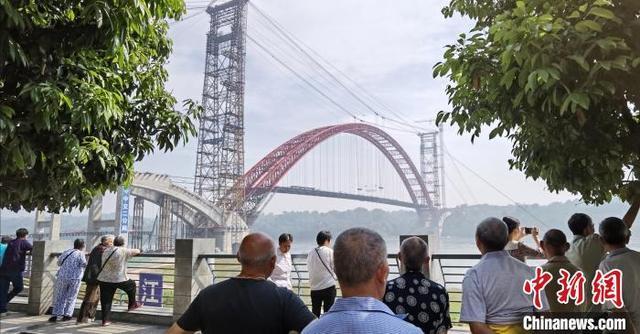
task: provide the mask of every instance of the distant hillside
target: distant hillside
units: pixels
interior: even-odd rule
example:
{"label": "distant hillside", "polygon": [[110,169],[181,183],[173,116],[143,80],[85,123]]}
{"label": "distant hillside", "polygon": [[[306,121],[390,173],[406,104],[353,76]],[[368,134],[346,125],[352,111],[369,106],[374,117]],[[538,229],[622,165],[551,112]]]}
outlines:
{"label": "distant hillside", "polygon": [[[284,232],[288,232],[305,241],[314,240],[316,233],[325,228],[335,233],[354,226],[367,226],[377,231],[386,237],[394,237],[401,234],[419,234],[423,229],[414,211],[403,210],[399,211],[368,210],[360,208],[346,211],[332,211],[323,213],[315,212],[287,212],[280,214],[269,214],[261,216],[253,227],[275,237]],[[552,228],[558,228],[568,233],[567,220],[573,213],[582,212],[589,214],[596,223],[604,218],[611,216],[623,216],[629,206],[619,201],[598,207],[585,205],[576,201],[545,205],[523,205],[519,206],[511,205],[502,206],[490,205],[482,205],[460,206],[449,210],[444,222],[443,235],[454,237],[473,238],[475,227],[483,218],[494,216],[500,218],[504,216],[513,216],[519,218],[524,226],[537,226],[543,231]]]}
{"label": "distant hillside", "polygon": [[[321,212],[312,211],[286,212],[279,214],[267,214],[260,216],[254,225],[252,230],[261,231],[275,237],[284,232],[292,233],[298,241],[313,241],[318,231],[326,229],[336,234],[345,229],[356,226],[364,226],[374,229],[385,237],[395,237],[401,234],[417,234],[424,231],[413,210],[386,211],[378,209],[370,210],[358,208],[354,210]],[[583,212],[589,214],[597,222],[608,216],[623,216],[629,206],[618,201],[598,207],[584,205],[576,201],[554,203],[547,205],[523,205],[519,207],[512,205],[501,206],[487,205],[460,206],[448,210],[449,214],[444,221],[443,236],[472,238],[475,227],[483,218],[494,216],[498,217],[511,216],[519,218],[525,226],[537,226],[544,230],[551,228],[558,228],[568,232],[566,225],[567,220],[574,212]],[[33,228],[33,217],[3,217],[0,226],[0,234],[13,234],[18,227]],[[82,231],[86,228],[87,220],[86,215],[63,215],[62,232]],[[144,224],[146,231],[153,227],[153,219],[147,217]],[[105,218],[114,217],[112,213],[105,214]]]}
{"label": "distant hillside", "polygon": [[576,201],[571,201],[562,203],[554,203],[547,205],[523,205],[519,207],[513,205],[503,206],[483,205],[461,206],[454,208],[450,210],[450,215],[446,218],[444,223],[443,234],[449,236],[455,236],[468,237],[480,220],[486,217],[494,216],[500,218],[504,216],[512,216],[516,217],[521,221],[523,226],[537,226],[542,230],[546,230],[550,228],[557,228],[569,233],[567,225],[568,218],[574,213],[578,212],[582,212],[591,216],[596,224],[603,219],[610,216],[615,216],[622,217],[630,206],[619,201],[615,201],[609,204],[600,206],[588,206]]}

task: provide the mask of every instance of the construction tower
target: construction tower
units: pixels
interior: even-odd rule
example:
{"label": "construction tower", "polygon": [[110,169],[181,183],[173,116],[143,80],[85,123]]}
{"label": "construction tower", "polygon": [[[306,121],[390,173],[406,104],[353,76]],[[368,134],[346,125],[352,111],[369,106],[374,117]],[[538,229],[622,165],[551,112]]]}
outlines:
{"label": "construction tower", "polygon": [[445,208],[444,176],[443,153],[442,145],[443,133],[443,128],[441,123],[437,130],[421,133],[419,134],[420,140],[420,159],[421,175],[425,183],[427,190],[435,208],[440,209]]}
{"label": "construction tower", "polygon": [[248,0],[232,0],[217,5],[208,7],[207,12],[210,16],[210,29],[207,35],[206,50],[206,60],[202,103],[204,111],[200,121],[195,175],[194,192],[222,208],[229,208],[244,201],[244,185],[242,181],[244,170],[244,98],[246,42],[245,38]]}

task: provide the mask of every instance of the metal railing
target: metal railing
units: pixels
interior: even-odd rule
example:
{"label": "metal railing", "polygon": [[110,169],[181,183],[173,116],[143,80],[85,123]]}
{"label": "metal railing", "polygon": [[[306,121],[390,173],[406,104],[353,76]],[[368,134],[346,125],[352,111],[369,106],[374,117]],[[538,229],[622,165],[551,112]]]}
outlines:
{"label": "metal railing", "polygon": [[[454,322],[458,322],[461,302],[462,288],[462,279],[466,270],[476,264],[480,259],[480,255],[462,254],[433,254],[432,260],[436,267],[435,280],[444,285],[449,293],[450,301],[450,313]],[[205,254],[199,257],[206,259],[213,276],[214,283],[218,283],[232,277],[236,276],[240,271],[240,265],[234,255]],[[293,269],[291,275],[293,290],[304,301],[307,306],[311,306],[308,271],[306,262],[307,254],[292,254]],[[400,275],[400,265],[397,255],[388,255],[388,261],[390,270],[389,279],[394,279]],[[338,292],[338,296],[340,296],[340,290],[337,284]]]}
{"label": "metal railing", "polygon": [[462,281],[467,270],[477,263],[481,259],[481,254],[434,254],[431,259],[439,269],[439,273],[441,277],[441,282],[447,290],[449,297],[450,316],[453,323],[459,323],[460,311],[462,300]]}
{"label": "metal railing", "polygon": [[[450,301],[450,314],[454,323],[458,323],[462,294],[462,280],[467,270],[479,261],[481,255],[459,254],[435,254],[431,256],[432,264],[432,277],[439,283],[443,284],[449,293]],[[161,301],[156,304],[160,313],[169,313],[173,310],[174,296],[175,266],[174,254],[144,254],[131,258],[128,263],[128,276],[136,282],[139,292],[141,274],[151,274],[160,275],[162,282],[162,287],[156,287],[162,291],[155,294],[161,296]],[[238,275],[240,271],[240,265],[235,255],[211,254],[203,254],[198,257],[204,259],[212,274],[212,284],[218,283]],[[292,254],[293,268],[291,275],[293,290],[309,307],[311,303],[308,270],[306,260],[307,254]],[[388,255],[388,261],[390,270],[389,279],[394,279],[400,275],[400,264],[396,255]],[[28,296],[29,275],[31,267],[31,258],[28,256],[25,274],[25,289],[21,296]],[[118,291],[114,299],[114,305],[126,305],[127,299],[125,292]],[[84,297],[85,284],[82,284],[78,297],[79,301],[78,307]],[[57,257],[61,253],[54,253],[50,256]],[[342,295],[338,284],[338,296]]]}
{"label": "metal railing", "polygon": [[[162,313],[171,311],[173,307],[175,270],[175,259],[174,254],[145,254],[128,259],[127,272],[128,277],[136,282],[136,295],[139,300],[140,284],[140,274],[153,274],[162,276],[162,286],[157,288],[163,292],[159,293],[161,297],[156,307],[165,309]],[[128,302],[126,293],[117,289],[113,301],[113,305],[127,305]],[[86,284],[81,284],[81,288],[77,297],[77,305],[81,304],[85,294]],[[57,258],[62,253],[52,253],[51,256]],[[25,284],[25,290],[28,290],[27,285]],[[29,280],[25,279],[25,282]]]}

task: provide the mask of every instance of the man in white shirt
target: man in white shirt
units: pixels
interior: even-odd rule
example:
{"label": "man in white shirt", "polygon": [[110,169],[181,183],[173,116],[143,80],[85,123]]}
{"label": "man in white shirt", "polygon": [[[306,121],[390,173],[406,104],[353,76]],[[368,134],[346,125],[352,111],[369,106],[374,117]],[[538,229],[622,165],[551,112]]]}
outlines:
{"label": "man in white shirt", "polygon": [[290,251],[293,239],[292,235],[288,233],[283,233],[278,237],[279,245],[276,254],[276,262],[275,267],[269,279],[274,282],[277,286],[286,288],[292,291],[291,272],[293,268],[293,265]]}
{"label": "man in white shirt", "polygon": [[331,235],[330,231],[320,231],[316,238],[318,246],[310,251],[307,258],[307,263],[309,275],[310,287],[311,291],[312,311],[316,317],[320,317],[321,311],[321,307],[326,314],[335,301],[336,293],[335,281],[336,277],[334,271],[333,251],[330,247]]}

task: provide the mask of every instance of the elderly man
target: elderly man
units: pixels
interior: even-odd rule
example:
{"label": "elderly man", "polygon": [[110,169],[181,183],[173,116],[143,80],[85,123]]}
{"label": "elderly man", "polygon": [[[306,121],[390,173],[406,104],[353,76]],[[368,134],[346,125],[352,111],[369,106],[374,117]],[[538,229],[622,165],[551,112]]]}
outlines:
{"label": "elderly man", "polygon": [[429,264],[428,244],[419,237],[412,237],[403,241],[400,247],[400,252],[398,256],[406,271],[402,276],[388,282],[384,299],[384,303],[397,314],[407,314],[405,320],[422,329],[423,333],[444,333],[452,327],[449,312],[449,297],[444,287],[426,278],[422,271],[423,267]]}
{"label": "elderly man", "polygon": [[[476,244],[482,255],[481,261],[466,272],[463,282],[463,291],[460,321],[469,324],[472,333],[486,334],[493,333],[526,333],[522,327],[522,320],[525,315],[534,311],[533,297],[524,293],[523,289],[524,281],[534,278],[534,270],[525,264],[509,255],[504,249],[508,241],[508,229],[504,222],[497,218],[487,218],[478,225],[476,231]],[[543,310],[549,309],[546,296],[542,293]]]}
{"label": "elderly man", "polygon": [[599,270],[605,275],[612,270],[620,270],[622,273],[622,300],[624,305],[622,309],[617,309],[615,305],[608,301],[603,305],[603,309],[618,312],[628,312],[628,317],[630,321],[629,329],[632,324],[632,333],[640,333],[640,293],[637,288],[640,284],[640,253],[626,247],[630,236],[628,225],[621,219],[614,217],[610,217],[605,219],[600,223],[599,230],[605,249],[608,253],[599,266]]}
{"label": "elderly man", "polygon": [[545,293],[549,302],[550,312],[583,312],[586,308],[585,303],[580,305],[576,305],[574,300],[571,300],[567,303],[560,303],[557,296],[562,287],[557,281],[561,276],[560,271],[565,270],[572,276],[580,270],[569,261],[565,254],[569,247],[566,236],[563,232],[557,229],[551,229],[545,233],[544,237],[540,244],[544,254],[548,261],[541,267],[547,272],[551,273],[554,279],[545,287]]}
{"label": "elderly man", "polygon": [[380,301],[385,292],[386,281],[389,271],[385,241],[378,233],[364,228],[353,228],[345,231],[339,235],[335,242],[334,251],[334,260],[335,272],[342,291],[342,298],[338,299],[328,312],[303,330],[303,334],[326,334],[351,333],[355,334],[398,333],[423,333],[420,329],[394,315],[393,311]]}
{"label": "elderly man", "polygon": [[208,287],[201,291],[178,321],[168,330],[167,334],[179,334],[200,331],[205,334],[210,333],[288,333],[292,331],[300,332],[303,328],[315,318],[299,297],[286,288],[276,286],[273,282],[267,280],[273,271],[276,263],[275,244],[269,237],[261,233],[254,233],[247,235],[242,241],[237,256],[241,266],[241,271],[239,275]]}
{"label": "elderly man", "polygon": [[[585,274],[586,282],[591,282],[600,263],[606,254],[600,235],[596,233],[591,217],[583,213],[576,213],[571,216],[568,222],[568,226],[574,236],[569,249],[566,253],[568,259]],[[640,208],[640,200],[635,200],[625,215],[622,220],[628,228],[631,228]],[[595,311],[591,303],[591,289],[585,289],[585,303],[588,310]]]}

